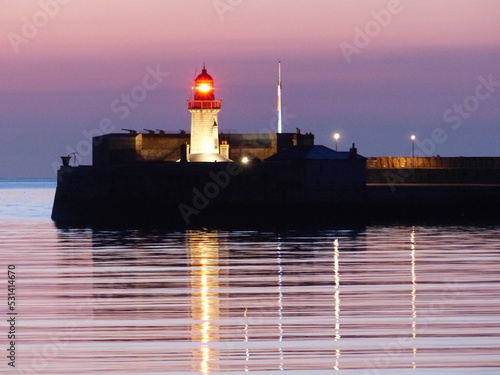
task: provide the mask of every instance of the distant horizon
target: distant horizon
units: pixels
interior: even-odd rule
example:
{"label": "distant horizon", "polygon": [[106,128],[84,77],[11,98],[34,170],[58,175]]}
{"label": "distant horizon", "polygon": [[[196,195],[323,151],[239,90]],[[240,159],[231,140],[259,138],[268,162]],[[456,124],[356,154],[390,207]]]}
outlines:
{"label": "distant horizon", "polygon": [[[334,149],[333,133],[340,133],[339,149],[347,150],[354,142],[362,156],[408,156],[411,152],[411,135],[416,134],[416,148],[426,155],[457,156],[500,156],[500,2],[496,0],[445,0],[441,1],[373,0],[369,4],[323,0],[265,0],[233,2],[222,0],[200,4],[193,0],[162,2],[147,0],[142,2],[110,0],[90,7],[84,0],[42,0],[28,3],[10,2],[0,17],[0,55],[5,73],[0,82],[0,148],[2,152],[0,176],[18,178],[22,176],[52,178],[61,156],[80,150],[81,164],[90,164],[89,140],[94,134],[118,131],[122,128],[157,129],[174,132],[190,129],[190,115],[185,104],[190,94],[195,72],[200,72],[204,63],[215,81],[216,98],[223,101],[219,122],[220,131],[244,133],[274,132],[277,128],[276,108],[278,61],[282,62],[284,132],[294,132],[296,128],[315,134],[315,143]],[[134,100],[124,103],[122,95],[135,96]],[[155,80],[144,81],[149,74]]]}

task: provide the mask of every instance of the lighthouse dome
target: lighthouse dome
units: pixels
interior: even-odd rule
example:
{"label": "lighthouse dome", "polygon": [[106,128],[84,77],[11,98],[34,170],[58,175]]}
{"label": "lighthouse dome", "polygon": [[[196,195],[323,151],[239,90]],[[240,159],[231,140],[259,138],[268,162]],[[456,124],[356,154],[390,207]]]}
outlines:
{"label": "lighthouse dome", "polygon": [[213,83],[213,78],[207,72],[206,68],[205,67],[202,69],[202,73],[198,75],[195,81],[212,81]]}
{"label": "lighthouse dome", "polygon": [[206,69],[204,66],[201,74],[198,75],[195,80],[194,90],[195,92],[194,96],[194,100],[215,100],[214,89],[214,81],[211,75],[208,74]]}

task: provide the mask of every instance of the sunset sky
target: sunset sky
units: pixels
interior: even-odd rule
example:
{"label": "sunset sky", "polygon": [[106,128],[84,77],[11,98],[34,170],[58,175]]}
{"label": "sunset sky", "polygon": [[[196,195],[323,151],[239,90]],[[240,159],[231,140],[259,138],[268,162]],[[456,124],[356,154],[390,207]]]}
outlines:
{"label": "sunset sky", "polygon": [[[103,130],[138,129],[189,130],[190,120],[187,104],[195,72],[199,73],[204,63],[215,80],[217,99],[224,100],[218,123],[222,132],[256,133],[276,130],[277,61],[282,60],[285,131],[314,132],[317,143],[334,148],[333,133],[340,133],[339,150],[347,149],[355,142],[360,154],[366,156],[407,156],[411,154],[410,134],[417,135],[416,151],[424,155],[459,156],[500,156],[500,0],[128,0],[0,0],[0,146],[1,152],[0,177],[50,177],[55,175],[53,164],[73,150],[79,153],[82,164],[89,164],[88,137]],[[146,76],[155,71],[145,97],[120,111],[122,95],[141,92]]]}

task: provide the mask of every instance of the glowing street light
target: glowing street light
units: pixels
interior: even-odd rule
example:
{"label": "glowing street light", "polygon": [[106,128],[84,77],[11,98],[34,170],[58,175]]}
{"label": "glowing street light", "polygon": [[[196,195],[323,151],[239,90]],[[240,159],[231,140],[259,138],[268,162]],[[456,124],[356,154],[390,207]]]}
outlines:
{"label": "glowing street light", "polygon": [[248,164],[249,160],[249,158],[245,156],[245,158],[244,156],[241,160],[243,164]]}
{"label": "glowing street light", "polygon": [[338,151],[338,141],[340,137],[340,134],[339,133],[335,133],[333,137],[335,141],[335,151]]}
{"label": "glowing street light", "polygon": [[413,169],[415,167],[414,152],[415,146],[414,148],[415,144],[416,135],[415,137],[415,135],[411,135],[412,145],[412,165]]}

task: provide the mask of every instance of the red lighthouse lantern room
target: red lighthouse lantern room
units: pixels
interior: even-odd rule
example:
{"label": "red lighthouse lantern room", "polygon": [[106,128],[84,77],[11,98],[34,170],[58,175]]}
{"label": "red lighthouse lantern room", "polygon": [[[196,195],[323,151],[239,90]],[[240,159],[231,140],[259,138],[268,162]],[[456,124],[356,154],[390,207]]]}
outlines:
{"label": "red lighthouse lantern room", "polygon": [[195,79],[195,84],[194,89],[195,91],[194,96],[194,100],[215,100],[214,87],[214,82],[213,78],[209,75],[204,67],[201,74]]}

